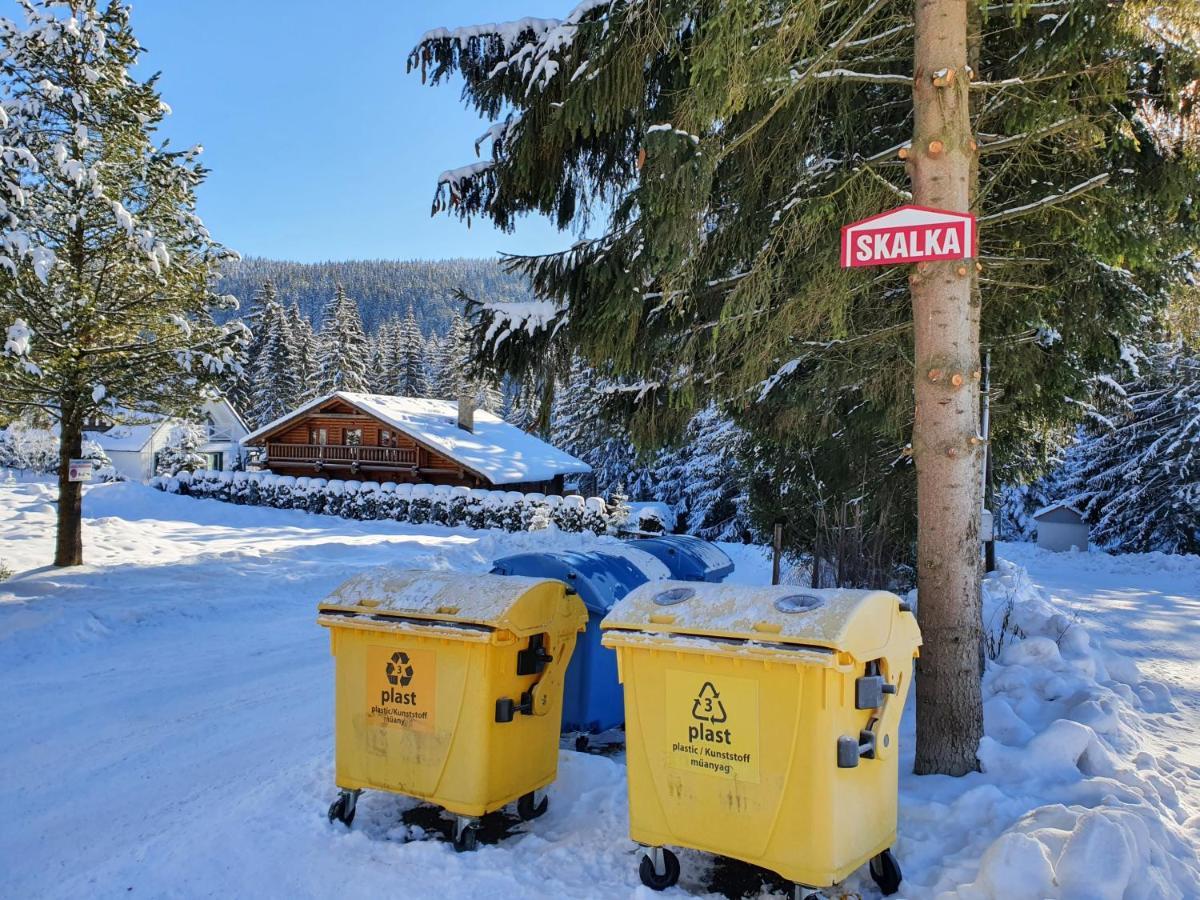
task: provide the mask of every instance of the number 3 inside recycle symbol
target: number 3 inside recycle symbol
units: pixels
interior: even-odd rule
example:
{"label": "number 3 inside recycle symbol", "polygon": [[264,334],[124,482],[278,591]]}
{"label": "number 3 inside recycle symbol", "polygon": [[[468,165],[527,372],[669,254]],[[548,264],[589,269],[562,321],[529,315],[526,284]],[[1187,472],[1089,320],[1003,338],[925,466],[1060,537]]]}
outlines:
{"label": "number 3 inside recycle symbol", "polygon": [[394,652],[386,666],[386,676],[389,683],[393,685],[407,686],[411,681],[414,673],[407,654],[402,651]]}
{"label": "number 3 inside recycle symbol", "polygon": [[727,714],[716,688],[711,682],[705,682],[693,704],[692,717],[700,721],[705,721],[715,724],[719,724],[727,721]]}

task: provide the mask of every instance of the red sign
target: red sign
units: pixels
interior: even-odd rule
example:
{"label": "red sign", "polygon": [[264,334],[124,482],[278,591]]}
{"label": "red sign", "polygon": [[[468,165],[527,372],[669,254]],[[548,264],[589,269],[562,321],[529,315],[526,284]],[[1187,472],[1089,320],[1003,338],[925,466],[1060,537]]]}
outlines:
{"label": "red sign", "polygon": [[962,259],[976,256],[978,248],[976,219],[974,215],[911,205],[906,205],[843,227],[841,241],[841,267],[856,267]]}

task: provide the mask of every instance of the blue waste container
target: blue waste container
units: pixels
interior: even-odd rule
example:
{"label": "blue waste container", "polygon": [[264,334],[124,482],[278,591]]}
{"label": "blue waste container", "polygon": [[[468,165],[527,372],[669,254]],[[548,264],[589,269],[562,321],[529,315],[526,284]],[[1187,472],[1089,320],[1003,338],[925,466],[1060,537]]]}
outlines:
{"label": "blue waste container", "polygon": [[588,610],[589,619],[585,633],[579,637],[566,673],[563,706],[563,731],[596,734],[624,723],[623,692],[618,680],[616,653],[600,645],[600,622],[615,602],[637,587],[655,578],[666,578],[667,574],[652,555],[640,566],[635,561],[637,554],[626,556],[603,552],[577,552],[564,551],[519,554],[496,560],[490,574],[553,578],[567,583],[577,592]]}
{"label": "blue waste container", "polygon": [[713,543],[688,535],[660,535],[660,536],[631,540],[630,545],[636,549],[652,554],[670,569],[672,579],[705,582],[720,582],[734,571],[734,564],[728,555]]}

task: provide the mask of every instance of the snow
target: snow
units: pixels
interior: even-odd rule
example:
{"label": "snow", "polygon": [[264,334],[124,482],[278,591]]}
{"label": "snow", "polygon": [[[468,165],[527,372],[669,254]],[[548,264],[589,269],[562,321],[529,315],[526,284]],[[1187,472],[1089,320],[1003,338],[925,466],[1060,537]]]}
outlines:
{"label": "snow", "polygon": [[139,451],[147,445],[164,423],[160,420],[151,423],[131,425],[115,425],[107,431],[85,431],[85,438],[95,442],[106,451]]}
{"label": "snow", "polygon": [[29,355],[33,332],[24,320],[17,319],[8,327],[3,352],[7,355],[11,355],[20,357]]}
{"label": "snow", "polygon": [[336,398],[351,404],[414,438],[425,445],[486,478],[493,484],[512,484],[550,480],[560,474],[591,472],[591,468],[585,463],[483,410],[476,410],[474,417],[474,432],[467,432],[457,426],[458,404],[441,400],[339,391],[318,398],[254,431],[243,440],[252,443],[288,420],[310,409],[317,408]]}
{"label": "snow", "polygon": [[[412,801],[371,791],[363,795],[353,829],[327,823],[324,812],[335,795],[332,758],[332,667],[327,633],[314,622],[317,603],[344,580],[379,565],[484,574],[496,557],[533,550],[611,550],[617,540],[553,532],[511,534],[348,520],[179,497],[129,483],[85,487],[85,567],[51,569],[55,489],[45,482],[7,483],[0,477],[0,557],[17,575],[0,585],[0,666],[3,672],[0,800],[14,813],[0,835],[4,893],[13,897],[220,896],[383,896],[401,889],[409,896],[521,898],[533,895],[580,898],[653,897],[638,883],[621,758],[561,751],[548,814],[473,854],[459,854],[404,817]],[[962,778],[912,776],[913,717],[911,704],[901,728],[899,858],[907,876],[898,897],[946,900],[1196,898],[1200,875],[1200,558],[1154,554],[1111,557],[1098,553],[1050,554],[1025,545],[1001,545],[1002,570],[987,580],[986,611],[992,641],[1006,634],[984,682],[987,728],[982,771]],[[715,896],[712,862],[685,850],[681,886],[663,896]],[[734,581],[762,585],[769,577],[769,559],[758,547],[722,545],[738,564]],[[862,870],[830,895],[880,896]]]}

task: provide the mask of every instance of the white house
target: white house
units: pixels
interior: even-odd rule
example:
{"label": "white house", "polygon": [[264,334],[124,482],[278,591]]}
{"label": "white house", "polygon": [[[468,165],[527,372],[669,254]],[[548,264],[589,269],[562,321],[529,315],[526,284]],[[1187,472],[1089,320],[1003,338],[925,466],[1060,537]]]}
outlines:
{"label": "white house", "polygon": [[[158,454],[168,445],[175,427],[189,422],[178,418],[129,413],[129,423],[116,423],[86,431],[85,439],[93,441],[102,448],[119,474],[131,480],[146,481],[156,474]],[[242,444],[249,430],[242,418],[225,398],[202,403],[200,421],[191,423],[204,429],[206,440],[197,450],[205,456],[209,470],[231,471],[244,456]]]}

